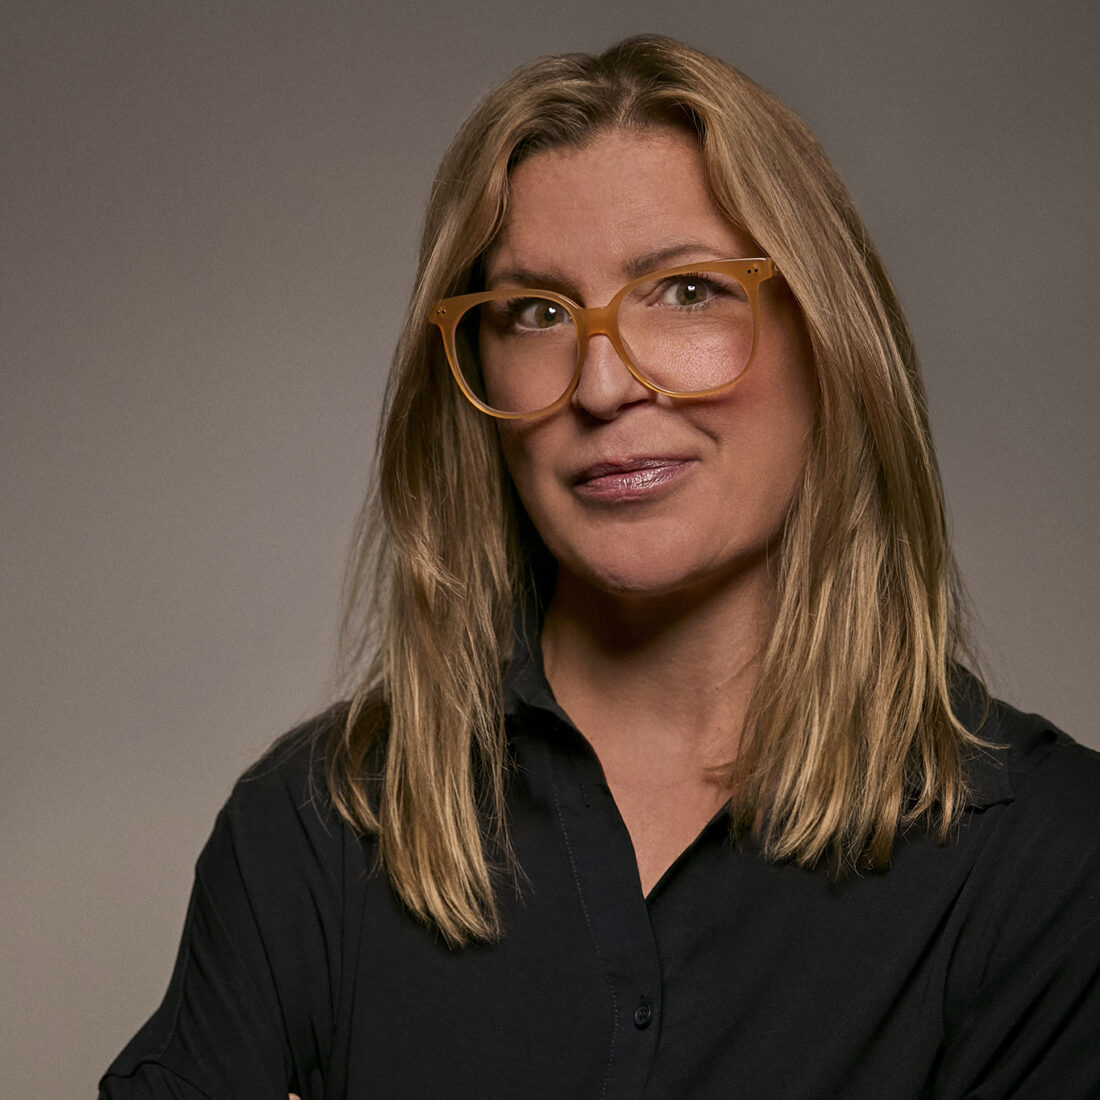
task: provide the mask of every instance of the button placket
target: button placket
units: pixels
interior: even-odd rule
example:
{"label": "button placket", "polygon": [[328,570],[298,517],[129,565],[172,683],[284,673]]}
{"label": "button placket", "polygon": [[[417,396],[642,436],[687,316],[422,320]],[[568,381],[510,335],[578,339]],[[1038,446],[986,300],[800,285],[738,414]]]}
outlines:
{"label": "button placket", "polygon": [[593,942],[607,981],[616,1023],[601,1097],[641,1096],[657,1050],[659,1027],[653,1025],[660,1009],[660,964],[646,901],[641,895],[633,846],[593,750],[586,743],[570,754],[568,741],[580,736],[571,726],[559,730],[559,737],[546,743],[548,771],[555,810]]}

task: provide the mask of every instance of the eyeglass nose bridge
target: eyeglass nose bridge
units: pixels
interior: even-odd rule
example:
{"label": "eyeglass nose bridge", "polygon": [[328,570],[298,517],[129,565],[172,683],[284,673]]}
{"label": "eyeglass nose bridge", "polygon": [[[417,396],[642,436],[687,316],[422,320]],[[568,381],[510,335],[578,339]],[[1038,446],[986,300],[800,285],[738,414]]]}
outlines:
{"label": "eyeglass nose bridge", "polygon": [[606,336],[610,341],[617,355],[632,377],[651,392],[660,393],[660,389],[643,376],[632,361],[630,353],[623,341],[618,326],[619,296],[603,307],[592,307],[570,306],[577,335],[577,361],[566,398],[571,396],[579,383],[583,364],[587,354],[589,341],[592,336]]}

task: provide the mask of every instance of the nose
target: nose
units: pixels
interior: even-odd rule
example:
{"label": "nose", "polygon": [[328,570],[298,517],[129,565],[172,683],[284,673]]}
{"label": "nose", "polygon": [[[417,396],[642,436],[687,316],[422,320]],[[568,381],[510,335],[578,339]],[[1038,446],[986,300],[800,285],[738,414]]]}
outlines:
{"label": "nose", "polygon": [[604,334],[591,334],[588,339],[581,365],[580,377],[571,399],[573,406],[601,420],[613,420],[625,407],[655,398],[656,394],[636,379],[616,350],[610,338]]}

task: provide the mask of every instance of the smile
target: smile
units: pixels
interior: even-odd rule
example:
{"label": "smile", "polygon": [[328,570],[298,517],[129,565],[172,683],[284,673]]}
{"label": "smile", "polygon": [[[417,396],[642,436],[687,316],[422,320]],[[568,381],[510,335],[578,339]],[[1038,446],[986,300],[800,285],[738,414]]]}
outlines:
{"label": "smile", "polygon": [[573,483],[574,491],[584,498],[601,502],[616,502],[647,499],[685,475],[693,463],[688,459],[669,457],[640,457],[618,461],[597,463],[577,473]]}

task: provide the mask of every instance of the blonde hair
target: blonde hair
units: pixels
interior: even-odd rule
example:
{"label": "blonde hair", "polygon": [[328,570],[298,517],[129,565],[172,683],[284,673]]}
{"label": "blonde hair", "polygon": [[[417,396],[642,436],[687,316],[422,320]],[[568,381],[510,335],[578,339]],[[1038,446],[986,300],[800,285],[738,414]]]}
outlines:
{"label": "blonde hair", "polygon": [[536,547],[503,467],[492,422],[467,404],[452,381],[427,316],[433,300],[475,287],[482,258],[503,224],[511,168],[543,149],[583,143],[609,128],[681,127],[699,138],[709,189],[720,210],[774,259],[801,307],[815,361],[820,413],[802,488],[790,512],[777,563],[778,611],[730,778],[736,830],[756,835],[766,857],[845,868],[885,865],[898,829],[919,820],[945,839],[967,796],[961,754],[972,738],[951,713],[950,679],[963,644],[959,598],[923,391],[911,337],[898,301],[850,198],[807,126],[772,96],[727,65],[669,39],[648,36],[627,40],[599,56],[569,55],[538,59],[515,73],[475,108],[442,160],[428,208],[413,299],[395,358],[379,445],[376,489],[363,510],[349,584],[345,632],[353,695],[347,721],[326,746],[328,785],[336,806],[353,828],[378,835],[382,862],[405,905],[455,945],[501,935],[493,869],[509,865],[504,800],[508,758],[501,711],[502,673],[511,653],[514,614],[531,582]]}

